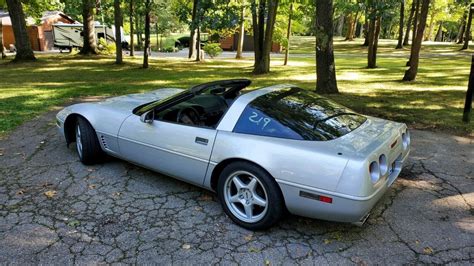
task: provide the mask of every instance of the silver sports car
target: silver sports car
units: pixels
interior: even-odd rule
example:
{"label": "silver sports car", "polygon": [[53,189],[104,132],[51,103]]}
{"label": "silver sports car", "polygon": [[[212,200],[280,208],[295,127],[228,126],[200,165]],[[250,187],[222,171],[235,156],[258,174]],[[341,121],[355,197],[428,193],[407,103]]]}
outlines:
{"label": "silver sports car", "polygon": [[245,79],[234,79],[201,84],[188,90],[176,89],[161,89],[143,94],[135,94],[111,98],[101,102],[75,104],[60,111],[57,116],[57,124],[68,144],[75,142],[79,158],[85,164],[101,163],[106,155],[111,155],[216,192],[226,214],[236,223],[246,228],[255,230],[267,228],[275,224],[284,214],[286,210],[296,215],[334,221],[362,224],[372,208],[397,178],[410,150],[410,135],[405,124],[398,123],[358,114],[315,93],[290,85],[278,85],[241,93],[251,82]]}

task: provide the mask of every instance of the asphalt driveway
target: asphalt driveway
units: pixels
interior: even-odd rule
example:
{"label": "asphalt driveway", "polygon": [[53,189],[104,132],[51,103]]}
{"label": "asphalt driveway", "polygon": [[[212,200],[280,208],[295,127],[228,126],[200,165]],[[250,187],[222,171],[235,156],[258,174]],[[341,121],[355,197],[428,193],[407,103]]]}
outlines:
{"label": "asphalt driveway", "polygon": [[0,262],[19,264],[123,263],[208,264],[212,263],[233,264],[323,264],[450,263],[469,264],[474,262],[474,143],[468,139],[416,130],[412,132],[413,148],[408,164],[390,191],[377,206],[365,225],[361,227],[290,216],[271,230],[256,233],[239,228],[225,216],[215,196],[211,193],[165,176],[159,175],[119,160],[112,160],[106,164],[88,167],[79,162],[73,147],[67,148],[57,132],[54,122],[54,113],[49,113],[22,126],[5,139],[0,141]]}

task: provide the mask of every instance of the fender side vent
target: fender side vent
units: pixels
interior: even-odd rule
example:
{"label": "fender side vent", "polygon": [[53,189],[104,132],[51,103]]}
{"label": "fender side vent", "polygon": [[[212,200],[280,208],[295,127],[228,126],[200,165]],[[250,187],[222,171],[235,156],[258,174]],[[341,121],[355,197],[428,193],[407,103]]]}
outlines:
{"label": "fender side vent", "polygon": [[104,136],[102,135],[101,134],[100,139],[102,144],[105,149],[109,149],[106,141]]}

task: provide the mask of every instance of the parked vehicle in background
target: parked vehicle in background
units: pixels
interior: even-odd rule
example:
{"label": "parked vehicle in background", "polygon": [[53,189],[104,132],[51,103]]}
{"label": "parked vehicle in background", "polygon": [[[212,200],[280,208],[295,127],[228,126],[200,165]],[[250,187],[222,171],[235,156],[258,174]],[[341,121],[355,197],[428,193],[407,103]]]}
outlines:
{"label": "parked vehicle in background", "polygon": [[[65,24],[62,23],[58,24],[53,24],[53,32],[54,46],[60,50],[68,50],[70,51],[74,48],[82,48],[83,44],[83,24]],[[109,43],[115,43],[115,28],[113,25],[111,26],[96,24],[95,27],[96,40],[97,44],[101,38],[105,39]],[[125,39],[122,28],[121,32],[122,44],[122,48],[128,48],[128,43]]]}

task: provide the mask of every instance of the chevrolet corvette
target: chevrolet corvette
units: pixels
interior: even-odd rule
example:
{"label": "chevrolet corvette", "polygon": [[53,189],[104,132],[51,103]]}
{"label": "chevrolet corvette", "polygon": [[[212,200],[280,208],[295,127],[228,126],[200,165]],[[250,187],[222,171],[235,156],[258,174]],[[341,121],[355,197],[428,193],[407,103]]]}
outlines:
{"label": "chevrolet corvette", "polygon": [[410,151],[410,134],[405,124],[362,115],[313,92],[288,84],[277,85],[243,92],[252,82],[246,79],[232,79],[201,84],[186,90],[170,88],[160,89],[142,94],[134,94],[110,98],[101,102],[75,104],[65,108],[57,114],[57,125],[67,144],[74,143],[81,162],[87,165],[104,162],[106,156],[113,156],[215,192],[226,214],[238,225],[253,230],[269,228],[279,221],[286,212],[307,217],[332,221],[363,224],[371,210],[397,178]]}

